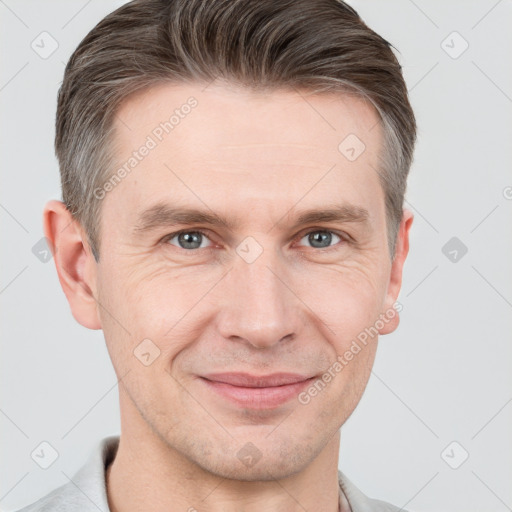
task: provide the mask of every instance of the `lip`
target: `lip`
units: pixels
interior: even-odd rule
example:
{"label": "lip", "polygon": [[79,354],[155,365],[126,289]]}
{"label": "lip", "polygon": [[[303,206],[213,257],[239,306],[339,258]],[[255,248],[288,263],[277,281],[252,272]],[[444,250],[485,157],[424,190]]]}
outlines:
{"label": "lip", "polygon": [[311,377],[292,373],[277,373],[259,376],[243,373],[220,373],[201,376],[201,379],[209,389],[234,404],[241,407],[261,410],[276,408],[296,397],[316,376]]}

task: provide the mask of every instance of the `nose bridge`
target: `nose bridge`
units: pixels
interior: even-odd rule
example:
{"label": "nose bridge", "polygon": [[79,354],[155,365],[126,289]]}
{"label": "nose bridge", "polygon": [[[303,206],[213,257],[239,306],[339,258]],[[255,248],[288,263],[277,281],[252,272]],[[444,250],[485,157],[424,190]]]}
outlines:
{"label": "nose bridge", "polygon": [[277,252],[270,248],[257,247],[253,241],[249,240],[241,243],[237,250],[232,269],[225,280],[223,294],[226,299],[220,312],[220,322],[219,327],[224,338],[242,339],[259,348],[269,347],[288,337],[296,334],[298,317],[297,302],[286,285],[286,272]]}

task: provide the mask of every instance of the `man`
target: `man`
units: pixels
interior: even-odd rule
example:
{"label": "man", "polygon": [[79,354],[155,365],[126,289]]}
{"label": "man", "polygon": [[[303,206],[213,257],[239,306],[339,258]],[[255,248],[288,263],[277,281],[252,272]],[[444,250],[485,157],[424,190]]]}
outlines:
{"label": "man", "polygon": [[121,436],[106,437],[72,481],[22,510],[183,511],[385,511],[399,508],[364,496],[338,468],[340,429],[360,401],[369,378],[380,336],[395,331],[399,322],[397,303],[413,214],[402,208],[417,128],[400,67],[388,43],[366,26],[351,7],[337,0],[139,0],[124,5],[101,21],[83,40],[68,62],[58,100],[56,146],[62,178],[63,202],[52,200],[44,208],[44,233],[54,247],[57,272],[75,319],[89,329],[102,329],[119,382]]}

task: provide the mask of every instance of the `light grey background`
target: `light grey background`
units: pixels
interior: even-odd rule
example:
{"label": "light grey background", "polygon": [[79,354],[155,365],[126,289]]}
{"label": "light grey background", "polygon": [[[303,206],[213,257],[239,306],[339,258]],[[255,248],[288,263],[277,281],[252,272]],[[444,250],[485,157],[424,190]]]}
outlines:
{"label": "light grey background", "polygon": [[[364,20],[397,48],[419,125],[419,138],[406,199],[415,214],[400,300],[404,307],[397,332],[381,337],[374,371],[361,403],[342,429],[340,468],[367,494],[416,511],[512,511],[512,268],[512,29],[512,1],[351,0]],[[100,331],[89,331],[74,320],[57,278],[53,260],[43,264],[31,250],[42,237],[42,207],[49,198],[60,199],[60,182],[53,147],[56,96],[67,59],[87,32],[122,1],[28,1],[0,0],[1,40],[0,104],[2,157],[0,198],[1,248],[0,299],[2,330],[0,425],[1,430],[0,507],[9,511],[29,503],[70,480],[100,438],[120,432],[117,381]],[[43,440],[51,444],[60,456],[47,470],[40,468],[30,456]],[[441,249],[454,236],[469,250],[453,263]],[[49,52],[52,40],[39,35],[46,30],[59,44],[55,52],[44,59],[32,49],[31,43]],[[449,467],[460,462],[466,450],[470,457],[457,469]]]}

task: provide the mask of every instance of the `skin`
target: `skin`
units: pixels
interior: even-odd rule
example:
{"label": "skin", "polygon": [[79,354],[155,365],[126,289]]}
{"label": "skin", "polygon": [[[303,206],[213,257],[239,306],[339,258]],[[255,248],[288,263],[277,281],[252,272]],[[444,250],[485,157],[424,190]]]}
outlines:
{"label": "skin", "polygon": [[[108,502],[113,512],[158,511],[338,511],[337,476],[340,430],[362,397],[375,358],[377,335],[307,405],[293,399],[275,408],[263,410],[235,406],[209,389],[200,377],[206,373],[238,371],[261,376],[281,371],[320,376],[348,349],[355,338],[394,305],[400,291],[413,214],[404,209],[393,262],[388,252],[384,195],[375,170],[383,136],[375,109],[360,99],[343,95],[322,95],[286,90],[262,94],[218,82],[208,86],[163,84],[134,95],[120,107],[116,121],[116,153],[120,166],[173,111],[193,95],[199,103],[102,201],[100,262],[95,262],[83,230],[60,201],[50,200],[44,211],[44,232],[56,248],[55,261],[59,279],[76,321],[89,329],[102,329],[119,382],[121,439],[116,459],[107,471]],[[204,225],[161,226],[153,232],[133,235],[139,212],[158,201],[216,212],[240,223],[235,231]],[[298,210],[347,202],[369,211],[369,223],[325,222],[291,228]],[[357,134],[367,148],[355,161],[349,161],[337,148],[349,133]],[[207,231],[199,249],[184,248],[177,237],[163,238],[182,229]],[[145,339],[151,339],[161,354],[147,367],[132,352]],[[250,235],[264,250],[254,262],[248,264],[235,250]],[[242,463],[236,453],[250,441],[262,456],[251,467]],[[327,251],[313,244],[307,235],[321,231],[334,232]],[[398,313],[379,330],[379,336],[393,332],[399,324]]]}

